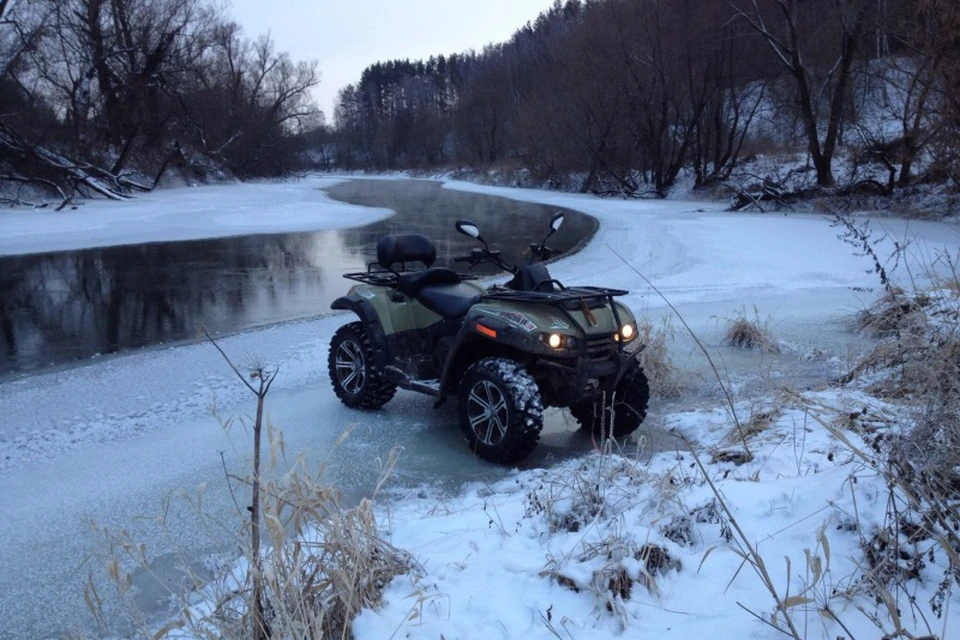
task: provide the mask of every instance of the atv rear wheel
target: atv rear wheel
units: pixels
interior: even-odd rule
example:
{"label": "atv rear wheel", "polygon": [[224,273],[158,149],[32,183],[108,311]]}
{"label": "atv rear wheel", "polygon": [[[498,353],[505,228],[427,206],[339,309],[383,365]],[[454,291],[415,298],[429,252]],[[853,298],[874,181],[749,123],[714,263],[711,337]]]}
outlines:
{"label": "atv rear wheel", "polygon": [[[649,386],[647,378],[639,363],[634,362],[626,372],[614,391],[613,406],[613,424],[612,435],[616,438],[624,437],[634,432],[644,420],[649,400]],[[610,406],[604,411],[603,402],[599,399],[592,402],[584,402],[570,407],[570,412],[580,425],[580,429],[597,436],[610,435]]]}
{"label": "atv rear wheel", "polygon": [[381,372],[376,369],[373,351],[365,329],[361,322],[354,322],[338,328],[331,341],[328,359],[328,370],[335,394],[345,405],[355,408],[379,408],[392,399],[396,392],[396,386],[384,381]]}
{"label": "atv rear wheel", "polygon": [[529,455],[536,447],[543,424],[541,399],[537,383],[521,365],[511,360],[502,358],[486,358],[475,363],[467,371],[460,385],[459,398],[459,415],[461,428],[470,447],[477,455],[491,462],[508,463],[519,461]]}

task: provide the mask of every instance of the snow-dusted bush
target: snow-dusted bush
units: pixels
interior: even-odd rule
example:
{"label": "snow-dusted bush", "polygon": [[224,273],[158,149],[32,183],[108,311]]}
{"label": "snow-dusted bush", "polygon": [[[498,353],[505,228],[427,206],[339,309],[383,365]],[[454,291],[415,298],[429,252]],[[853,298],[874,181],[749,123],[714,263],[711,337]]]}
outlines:
{"label": "snow-dusted bush", "polygon": [[[868,446],[859,448],[837,433],[862,462],[884,479],[888,491],[884,521],[860,531],[866,567],[857,589],[870,594],[886,607],[899,632],[901,615],[906,619],[907,609],[914,617],[939,619],[947,615],[946,604],[960,583],[960,389],[960,298],[952,276],[931,278],[933,285],[908,292],[893,286],[856,319],[860,327],[882,338],[876,347],[858,363],[843,381],[861,380],[872,394],[901,399],[906,420],[890,420],[900,427],[879,431],[859,414],[849,414],[844,427],[861,434]],[[933,596],[924,602],[914,597],[914,584],[932,580],[937,585]]]}

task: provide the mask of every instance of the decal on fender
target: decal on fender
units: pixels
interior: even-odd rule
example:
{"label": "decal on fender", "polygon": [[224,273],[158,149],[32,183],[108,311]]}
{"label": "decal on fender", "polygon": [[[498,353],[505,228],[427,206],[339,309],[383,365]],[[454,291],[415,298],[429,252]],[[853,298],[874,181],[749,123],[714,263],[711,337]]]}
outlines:
{"label": "decal on fender", "polygon": [[523,313],[499,309],[480,308],[479,311],[488,315],[500,318],[508,323],[529,333],[531,333],[537,330],[538,326]]}

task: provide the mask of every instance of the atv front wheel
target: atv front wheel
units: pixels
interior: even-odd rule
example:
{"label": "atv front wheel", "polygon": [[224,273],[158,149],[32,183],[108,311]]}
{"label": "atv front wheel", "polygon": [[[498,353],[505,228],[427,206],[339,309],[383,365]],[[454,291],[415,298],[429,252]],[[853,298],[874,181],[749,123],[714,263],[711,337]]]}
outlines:
{"label": "atv front wheel", "polygon": [[475,363],[467,371],[460,386],[459,397],[459,415],[461,428],[470,447],[477,455],[491,462],[504,463],[516,462],[528,456],[536,447],[543,424],[541,399],[537,383],[521,365],[511,360],[502,358],[486,358]]}
{"label": "atv front wheel", "polygon": [[392,399],[396,392],[396,386],[384,381],[381,372],[376,369],[373,352],[366,330],[360,322],[354,322],[338,328],[331,341],[328,359],[328,370],[335,394],[346,405],[353,408],[379,408]]}
{"label": "atv front wheel", "polygon": [[[616,438],[624,437],[634,432],[644,420],[649,399],[649,386],[647,378],[640,364],[634,361],[615,389],[613,400],[613,424],[612,435]],[[592,402],[584,402],[570,407],[570,412],[580,425],[580,429],[588,432],[595,436],[610,435],[610,406],[605,407],[599,398]]]}

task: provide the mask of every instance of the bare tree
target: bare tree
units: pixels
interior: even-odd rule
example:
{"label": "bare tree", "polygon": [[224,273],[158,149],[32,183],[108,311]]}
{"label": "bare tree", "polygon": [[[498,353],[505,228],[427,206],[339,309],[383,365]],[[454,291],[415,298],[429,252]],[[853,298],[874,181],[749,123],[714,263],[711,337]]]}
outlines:
{"label": "bare tree", "polygon": [[[752,60],[756,48],[751,40],[743,37],[739,26],[729,20],[724,10],[729,10],[726,4],[717,3],[711,8],[703,7],[704,14],[700,21],[705,27],[695,41],[701,43],[691,61],[700,60],[701,71],[706,81],[703,86],[705,106],[701,118],[696,121],[691,159],[697,187],[703,187],[727,180],[739,161],[749,134],[768,95],[769,80]],[[692,78],[694,71],[688,72]]]}
{"label": "bare tree", "polygon": [[950,0],[920,0],[917,23],[918,33],[917,41],[921,46],[920,51],[933,75],[932,105],[927,104],[935,122],[937,135],[926,141],[933,148],[934,158],[933,173],[946,175],[956,186],[960,185],[960,60],[956,54],[960,35],[960,5]]}
{"label": "bare tree", "polygon": [[250,518],[252,590],[249,605],[251,616],[251,629],[250,637],[254,640],[266,640],[271,637],[270,626],[265,614],[263,562],[261,547],[261,456],[264,410],[266,397],[278,373],[277,369],[269,369],[260,362],[253,363],[245,376],[203,326],[201,326],[202,332],[217,350],[237,377],[257,399],[256,413],[253,424],[254,454],[252,463],[251,492]]}
{"label": "bare tree", "polygon": [[122,197],[131,190],[150,189],[172,165],[185,170],[202,155],[214,159],[213,165],[242,176],[280,175],[298,166],[303,134],[322,124],[322,115],[313,102],[311,90],[320,80],[315,62],[295,62],[265,37],[252,42],[242,37],[237,26],[225,20],[214,0],[38,0],[28,3],[0,0],[0,182],[31,182],[68,200],[76,193]]}
{"label": "bare tree", "polygon": [[[822,187],[832,187],[835,183],[832,165],[846,111],[853,65],[866,28],[866,0],[818,0],[805,4],[811,15],[803,16],[799,0],[751,0],[751,2],[731,2],[731,7],[765,42],[792,79],[795,87],[795,102],[803,127],[809,153],[817,173],[817,184]],[[804,18],[829,24],[834,35],[833,41],[812,43],[808,36],[813,30],[806,30],[802,22]],[[833,57],[817,81],[818,75],[809,62],[816,58],[813,50],[825,51],[829,48]],[[827,102],[825,132],[821,137],[822,102]]]}

